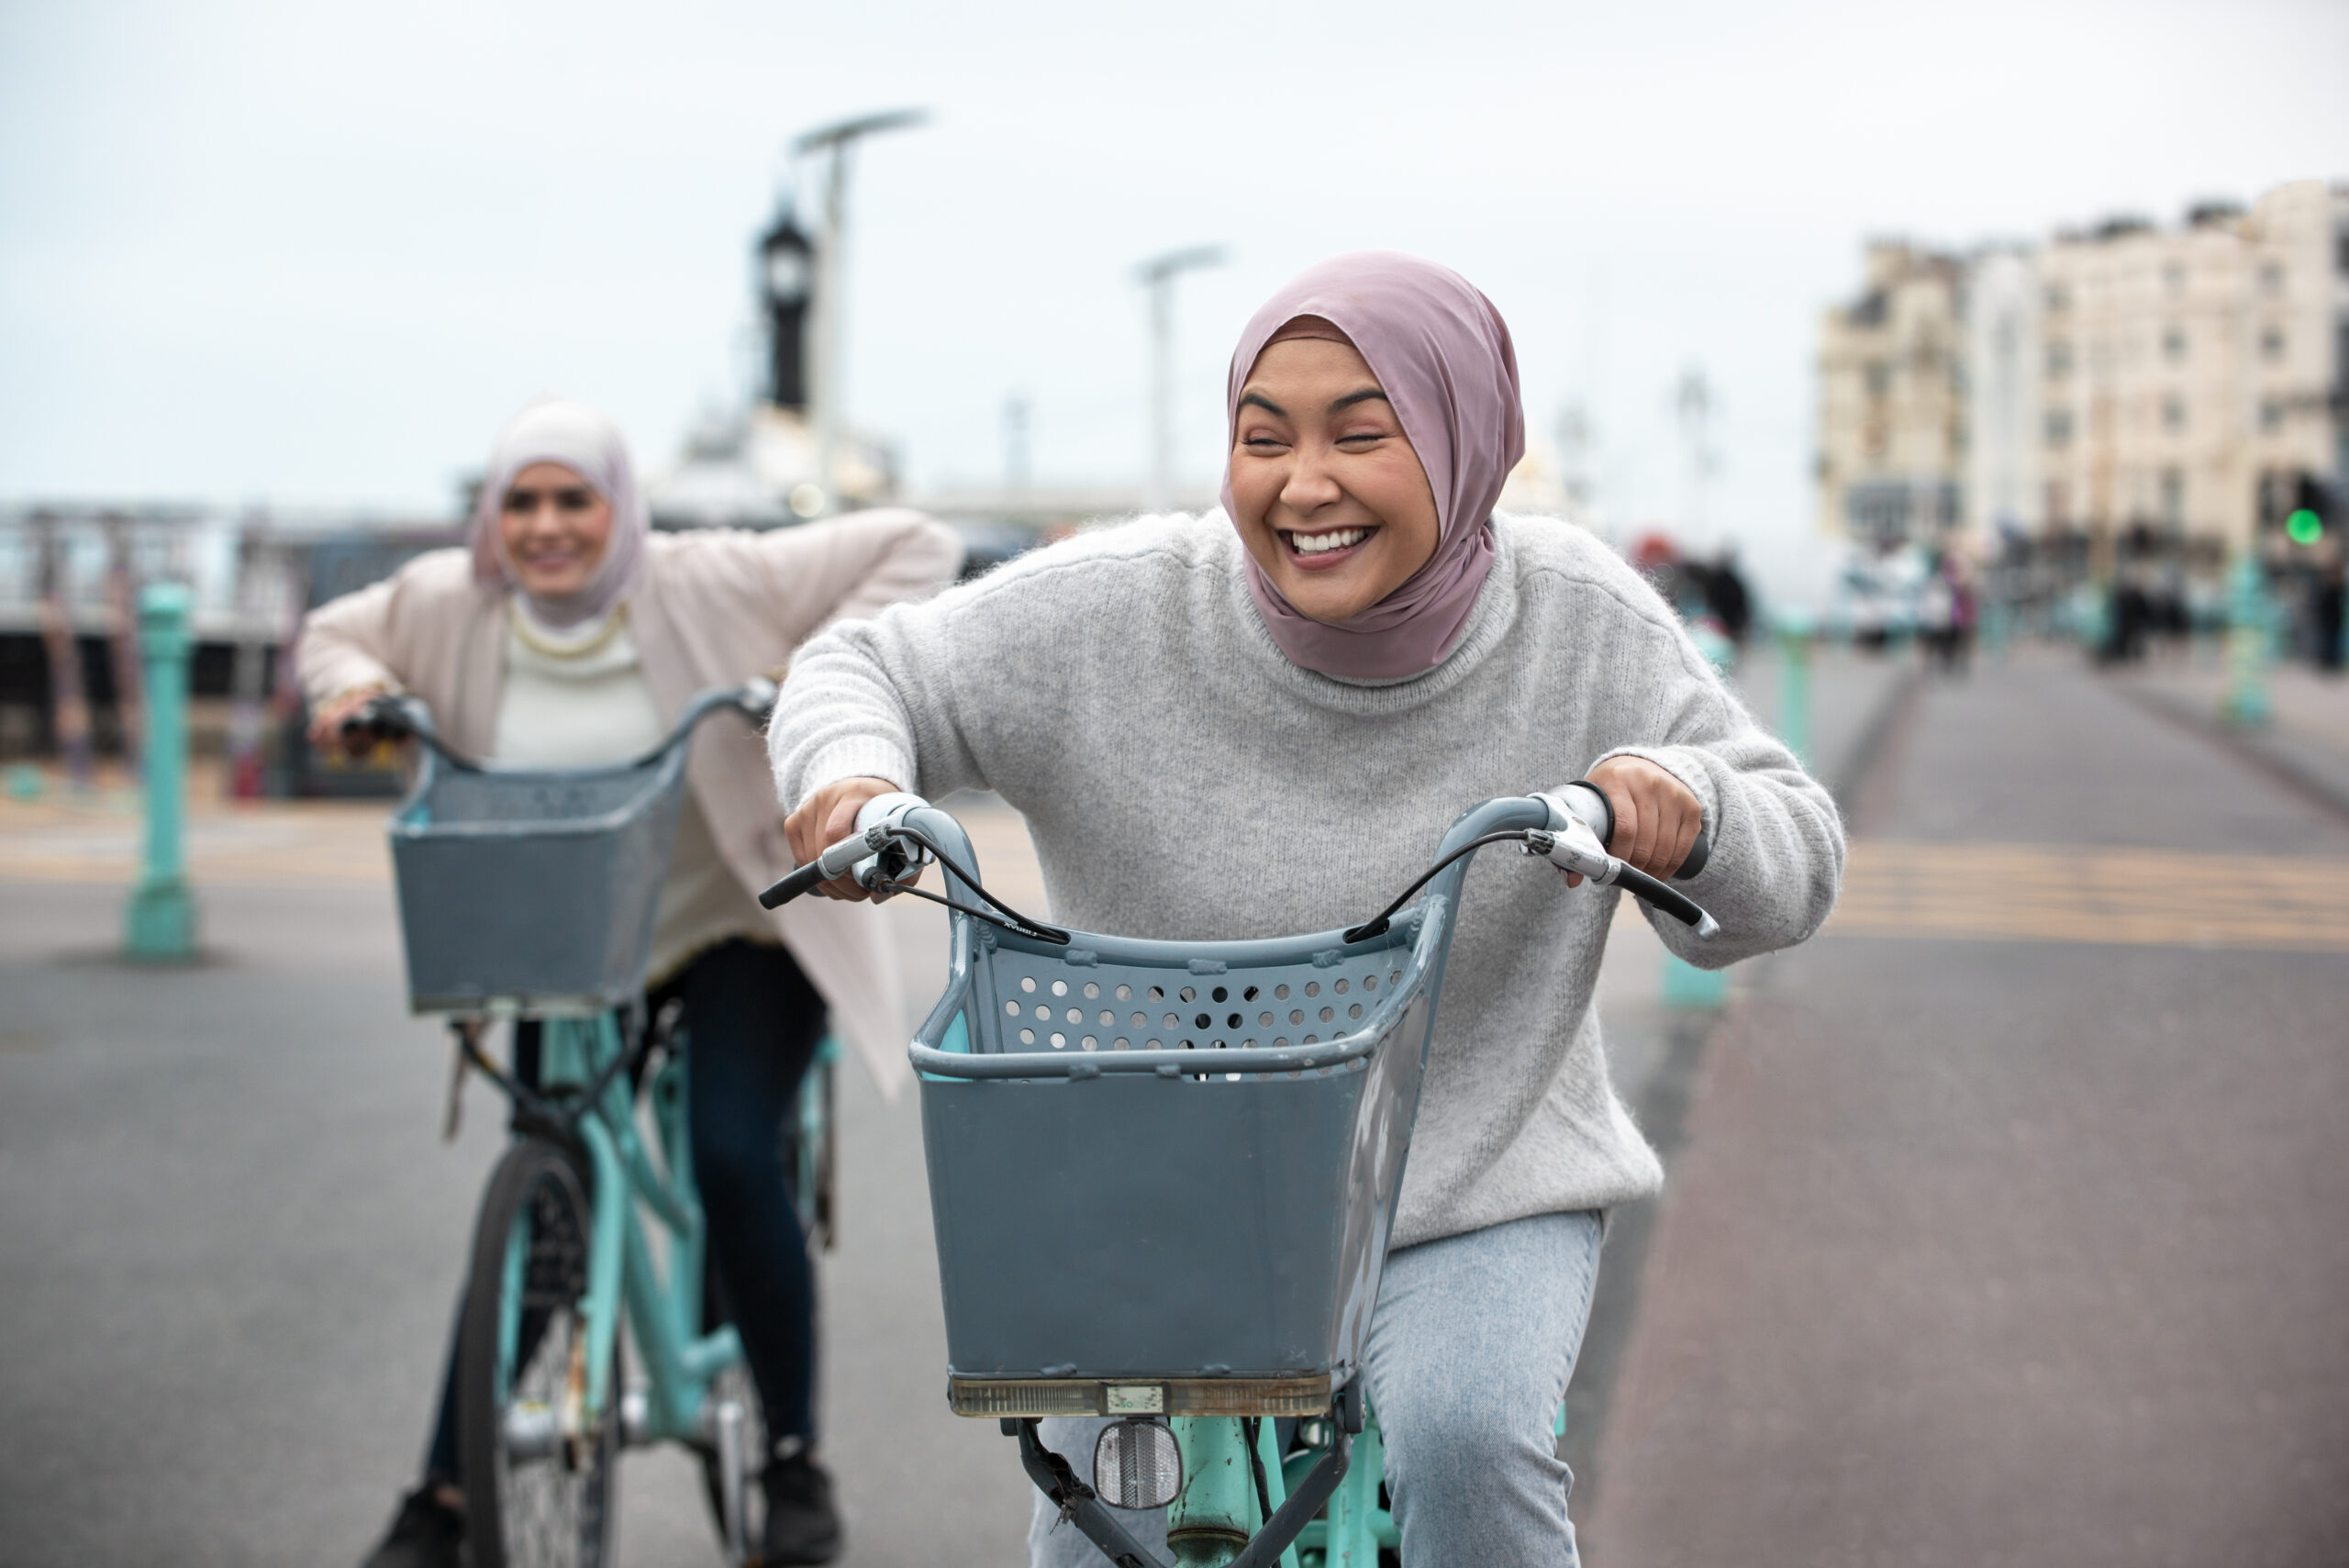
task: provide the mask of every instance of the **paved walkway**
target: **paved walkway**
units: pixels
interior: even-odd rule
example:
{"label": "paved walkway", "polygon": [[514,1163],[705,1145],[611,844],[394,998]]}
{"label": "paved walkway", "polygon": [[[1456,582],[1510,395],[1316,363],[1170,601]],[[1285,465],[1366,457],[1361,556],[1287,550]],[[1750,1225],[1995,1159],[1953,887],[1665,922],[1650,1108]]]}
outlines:
{"label": "paved walkway", "polygon": [[[331,1563],[356,1561],[417,1460],[479,1184],[502,1140],[494,1096],[475,1084],[460,1139],[438,1142],[449,1056],[439,1029],[405,1013],[382,803],[234,805],[198,783],[188,840],[208,962],[191,971],[134,972],[112,961],[141,831],[130,792],[0,801],[0,1323],[38,1351],[0,1358],[0,1562]],[[823,1264],[826,1443],[852,1523],[845,1563],[1015,1563],[1028,1507],[1013,1451],[989,1423],[955,1419],[941,1408],[942,1334],[916,1101],[885,1102],[853,1067],[843,1083],[843,1240]],[[1685,1090],[1689,1056],[1658,1003],[1661,947],[1633,915],[1618,927],[1600,986],[1616,1073],[1630,1096],[1651,1107]],[[674,1451],[629,1455],[622,1467],[621,1560],[631,1564],[711,1561],[696,1475]],[[1020,820],[995,801],[957,800],[990,884],[1023,909],[1045,904]],[[1819,679],[1817,736],[1855,735],[1899,674],[1896,667],[1828,659]],[[943,918],[933,906],[902,900],[885,911],[907,955],[908,1012],[932,999],[943,964]],[[1603,1284],[1630,1307],[1629,1230],[1620,1227]]]}
{"label": "paved walkway", "polygon": [[2272,712],[2268,724],[2249,730],[2227,722],[2221,710],[2229,682],[2214,644],[2206,643],[2182,656],[2150,659],[2138,665],[2115,670],[2107,676],[2115,689],[2149,707],[2233,747],[2291,785],[2349,813],[2349,677],[2327,675],[2301,663],[2280,664],[2268,673],[2267,688]]}
{"label": "paved walkway", "polygon": [[1842,914],[1814,943],[1772,961],[1707,1047],[1605,1435],[1586,1534],[1593,1564],[2335,1564],[2349,1559],[2349,1167],[2340,1129],[2349,1123],[2349,970],[2340,956],[2349,923],[2349,824],[2223,749],[2127,701],[2071,655],[2024,651],[1967,681],[1928,684],[1860,794],[1853,881]]}

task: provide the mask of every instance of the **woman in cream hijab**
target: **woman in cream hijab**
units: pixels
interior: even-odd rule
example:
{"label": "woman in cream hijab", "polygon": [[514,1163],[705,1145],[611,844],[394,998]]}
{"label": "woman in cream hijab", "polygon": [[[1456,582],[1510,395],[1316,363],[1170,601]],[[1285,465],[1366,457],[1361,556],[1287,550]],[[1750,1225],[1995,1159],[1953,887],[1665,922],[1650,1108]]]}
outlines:
{"label": "woman in cream hijab", "polygon": [[[424,555],[388,580],[322,606],[306,620],[296,658],[319,743],[333,743],[342,720],[382,692],[412,692],[428,702],[452,749],[503,762],[566,768],[624,760],[657,744],[696,690],[783,670],[800,643],[824,626],[933,593],[954,577],[962,550],[952,531],[910,511],[875,511],[777,532],[651,534],[624,441],[606,416],[574,401],[545,400],[528,407],[499,435],[473,517],[470,548]],[[778,1152],[777,1129],[829,1018],[874,1062],[890,1092],[903,1074],[896,970],[878,923],[761,911],[752,894],[793,867],[759,739],[739,726],[707,725],[694,740],[676,845],[659,904],[648,984],[655,1001],[682,998],[692,1028],[691,1137],[714,1264],[735,1314],[776,1448],[766,1464],[766,1563],[829,1562],[841,1542],[828,1475],[813,1461],[813,1276]],[[423,1472],[369,1568],[458,1563],[463,1529],[451,1401],[447,1389]],[[535,1029],[518,1029],[517,1067],[535,1069]]]}

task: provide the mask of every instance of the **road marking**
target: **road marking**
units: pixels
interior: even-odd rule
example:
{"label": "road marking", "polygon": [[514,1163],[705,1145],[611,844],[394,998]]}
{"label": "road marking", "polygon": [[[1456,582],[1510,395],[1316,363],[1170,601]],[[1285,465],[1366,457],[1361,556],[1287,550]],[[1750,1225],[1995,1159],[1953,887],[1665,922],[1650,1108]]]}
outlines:
{"label": "road marking", "polygon": [[1838,936],[1920,939],[2032,940],[2276,951],[2349,952],[2349,860],[2252,856],[2077,846],[1942,843],[1865,840],[1853,842],[1841,899],[1825,930]]}
{"label": "road marking", "polygon": [[[186,873],[193,884],[262,887],[385,884],[391,877],[384,810],[295,806],[195,816],[186,824]],[[143,824],[126,815],[13,806],[0,813],[0,883],[128,884],[135,881],[142,855]]]}

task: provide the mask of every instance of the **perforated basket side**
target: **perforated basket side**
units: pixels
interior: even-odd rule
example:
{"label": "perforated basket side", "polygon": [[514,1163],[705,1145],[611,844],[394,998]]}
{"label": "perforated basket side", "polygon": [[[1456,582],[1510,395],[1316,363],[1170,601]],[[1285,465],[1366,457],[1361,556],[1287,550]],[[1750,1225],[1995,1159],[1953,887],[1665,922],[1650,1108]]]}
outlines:
{"label": "perforated basket side", "polygon": [[996,1000],[977,1048],[1012,1052],[1253,1049],[1319,1043],[1355,1031],[1405,977],[1411,955],[1396,949],[1289,964],[1240,968],[1216,964],[1207,972],[1098,962],[1073,966],[1066,959],[997,946],[985,955]]}

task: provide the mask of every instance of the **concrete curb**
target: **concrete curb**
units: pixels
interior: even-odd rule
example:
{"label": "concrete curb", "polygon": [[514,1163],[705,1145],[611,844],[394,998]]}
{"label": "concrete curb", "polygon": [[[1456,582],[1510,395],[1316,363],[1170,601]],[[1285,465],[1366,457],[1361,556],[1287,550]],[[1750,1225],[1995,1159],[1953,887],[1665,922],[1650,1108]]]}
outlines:
{"label": "concrete curb", "polygon": [[[1622,1207],[1610,1214],[1602,1262],[1582,1347],[1566,1396],[1567,1432],[1557,1450],[1576,1475],[1575,1516],[1580,1526],[1602,1479],[1596,1462],[1626,1347],[1638,1314],[1645,1265],[1664,1195]],[[1717,1013],[1690,1011],[1678,1015],[1669,1026],[1669,1045],[1664,1062],[1631,1106],[1634,1119],[1669,1167],[1684,1145],[1688,1109],[1714,1029],[1739,1006],[1733,995],[1730,1008]],[[1855,798],[1922,688],[1922,672],[1913,664],[1887,684],[1837,765],[1819,772],[1849,827]]]}
{"label": "concrete curb", "polygon": [[1876,707],[1856,735],[1846,755],[1836,767],[1821,771],[1820,776],[1842,813],[1848,828],[1856,797],[1901,718],[1922,688],[1922,671],[1913,663],[1904,670],[1879,697]]}

